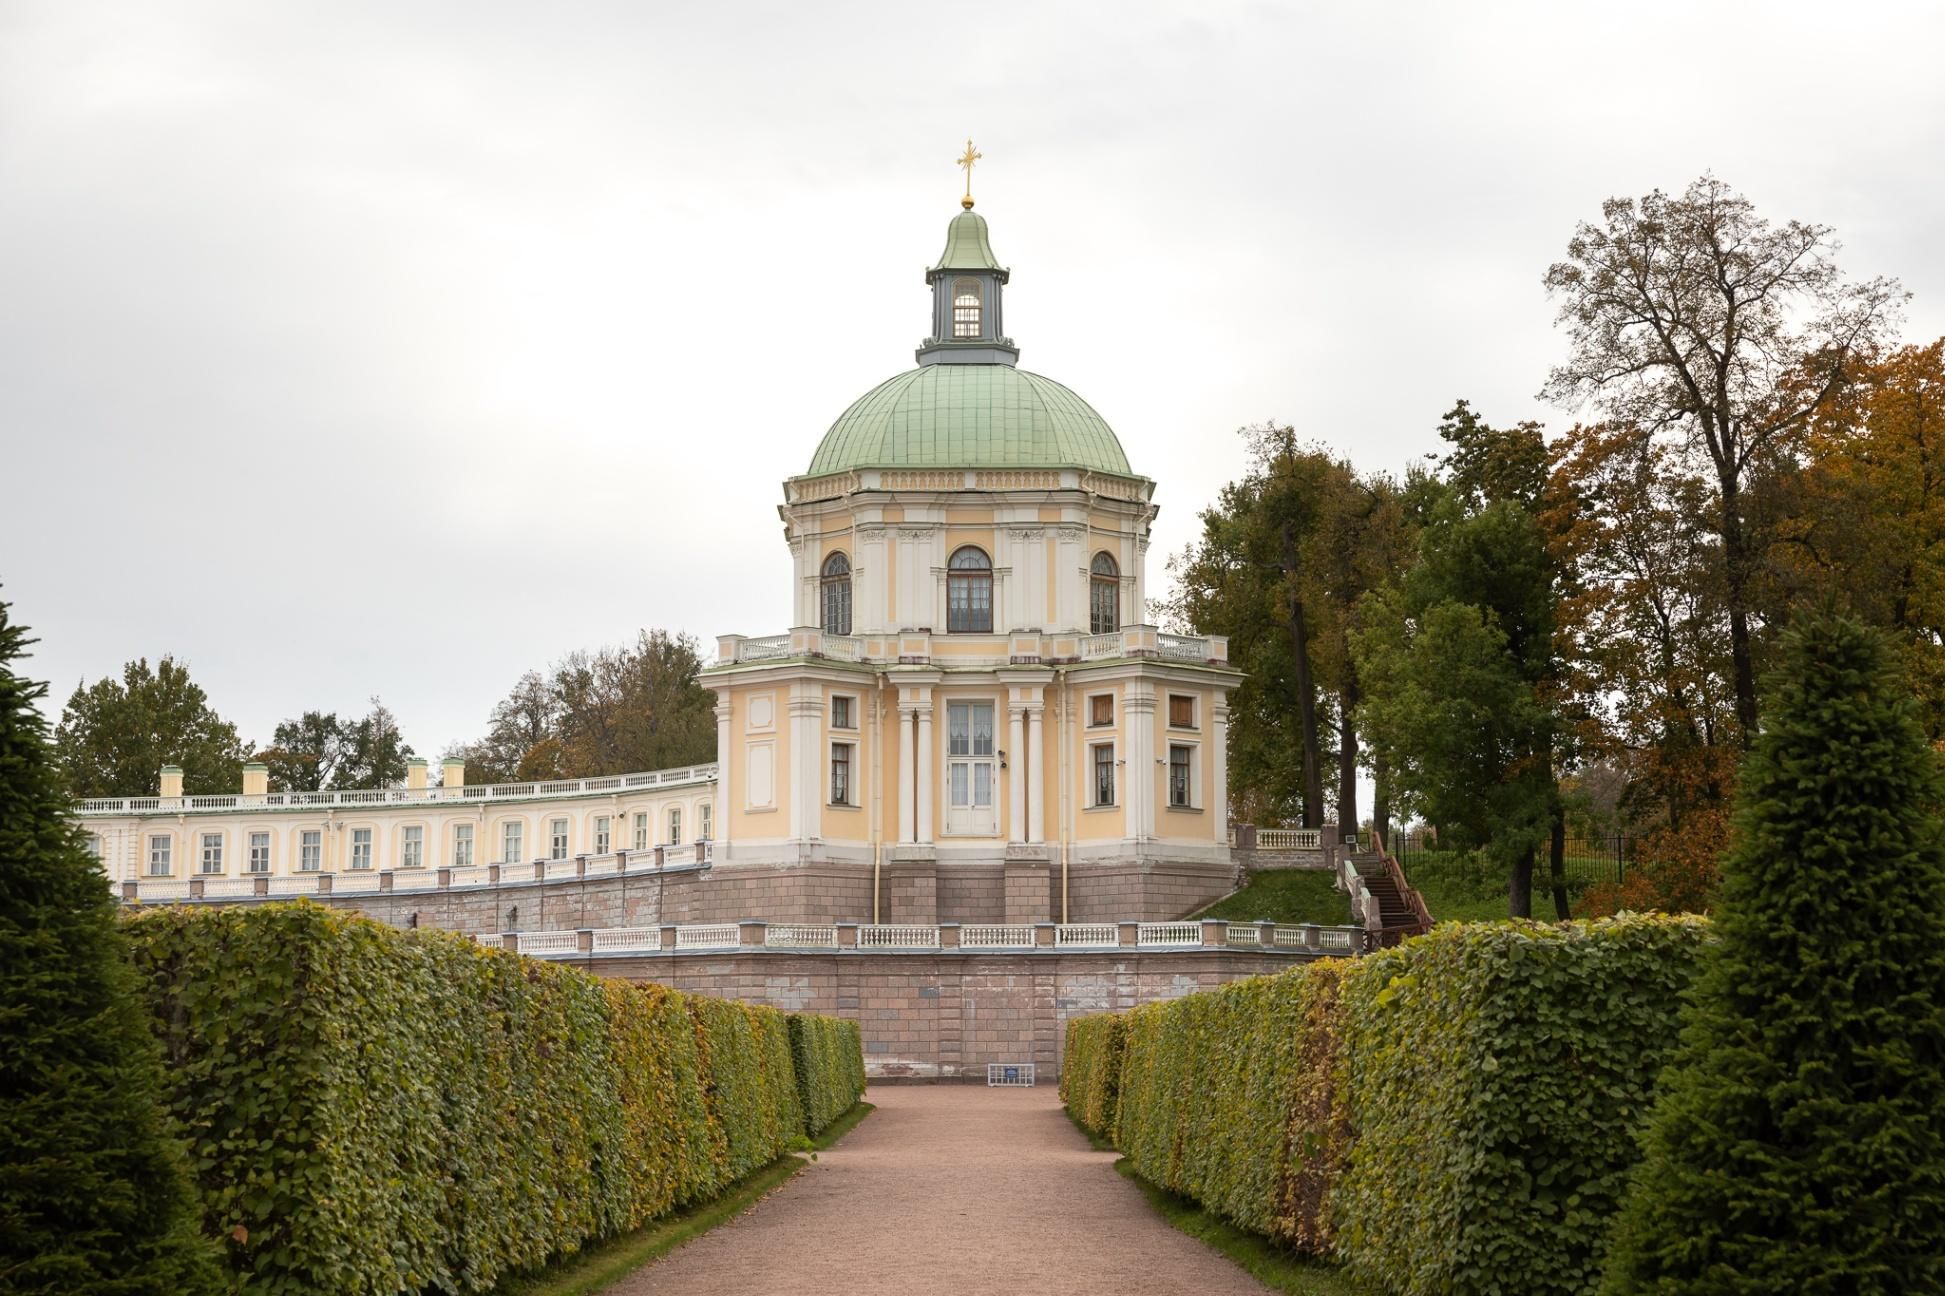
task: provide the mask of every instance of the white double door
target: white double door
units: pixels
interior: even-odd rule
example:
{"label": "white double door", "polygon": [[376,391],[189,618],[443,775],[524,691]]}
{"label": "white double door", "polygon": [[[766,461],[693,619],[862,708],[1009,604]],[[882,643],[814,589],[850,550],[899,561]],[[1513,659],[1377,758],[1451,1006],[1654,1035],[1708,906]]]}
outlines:
{"label": "white double door", "polygon": [[954,701],[947,703],[946,814],[945,832],[952,835],[993,835],[996,831],[995,703],[988,701]]}

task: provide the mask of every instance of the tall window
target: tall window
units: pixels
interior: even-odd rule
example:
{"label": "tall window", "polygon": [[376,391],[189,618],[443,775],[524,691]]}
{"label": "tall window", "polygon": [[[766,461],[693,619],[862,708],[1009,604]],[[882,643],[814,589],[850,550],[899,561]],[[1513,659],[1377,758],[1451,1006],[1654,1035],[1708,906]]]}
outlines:
{"label": "tall window", "polygon": [[831,783],[830,800],[832,805],[845,806],[853,805],[852,764],[854,746],[849,743],[832,743],[831,748]]}
{"label": "tall window", "polygon": [[203,833],[201,839],[200,872],[206,875],[223,873],[223,836],[219,833]]}
{"label": "tall window", "polygon": [[611,843],[610,816],[596,816],[594,823],[595,835],[594,851],[595,855],[607,855],[610,851]]}
{"label": "tall window", "polygon": [[669,812],[669,845],[682,845],[683,838],[682,811],[680,807],[674,807]]}
{"label": "tall window", "polygon": [[978,338],[981,333],[981,284],[975,279],[962,279],[955,282],[953,293],[953,330],[952,335],[955,339]]}
{"label": "tall window", "polygon": [[321,830],[305,830],[300,833],[300,871],[314,872],[321,870]]}
{"label": "tall window", "polygon": [[270,872],[270,834],[266,832],[252,832],[249,837],[248,871],[253,874],[266,874]]}
{"label": "tall window", "polygon": [[520,862],[523,849],[523,825],[518,822],[510,822],[503,825],[501,863],[506,864],[516,864]]}
{"label": "tall window", "polygon": [[1090,631],[1095,634],[1113,633],[1119,629],[1119,583],[1118,566],[1113,556],[1104,551],[1096,554],[1092,562],[1090,572]]}
{"label": "tall window", "polygon": [[856,727],[854,712],[854,698],[838,694],[831,699],[831,728],[849,730]]}
{"label": "tall window", "polygon": [[826,633],[837,635],[850,635],[852,623],[852,594],[851,569],[847,556],[841,552],[833,552],[824,562],[821,575],[822,612],[820,625]]}
{"label": "tall window", "polygon": [[1191,795],[1191,776],[1193,748],[1187,745],[1173,744],[1168,748],[1169,792],[1169,806],[1179,808],[1188,808],[1192,806]]}
{"label": "tall window", "polygon": [[1115,799],[1115,747],[1111,744],[1104,743],[1093,746],[1092,754],[1094,806],[1113,806]]}
{"label": "tall window", "polygon": [[565,818],[558,818],[551,821],[550,828],[550,858],[557,860],[567,859],[568,850],[569,821]]}
{"label": "tall window", "polygon": [[650,815],[646,812],[638,812],[634,814],[633,829],[634,850],[645,850],[649,848],[650,842]]}
{"label": "tall window", "polygon": [[966,546],[952,553],[948,566],[948,633],[991,633],[993,629],[993,574],[990,558],[978,547]]}
{"label": "tall window", "polygon": [[699,826],[698,840],[708,841],[713,839],[712,834],[713,805],[708,802],[702,802],[699,807],[698,828]]}
{"label": "tall window", "polygon": [[352,838],[350,868],[354,870],[369,870],[372,866],[372,829],[353,829]]}
{"label": "tall window", "polygon": [[474,826],[470,824],[455,825],[451,867],[458,868],[472,867],[473,862],[474,834]]}
{"label": "tall window", "polygon": [[147,871],[149,876],[168,876],[172,871],[172,839],[165,835],[154,835],[149,838],[148,867]]}
{"label": "tall window", "polygon": [[403,828],[401,834],[400,858],[398,867],[406,869],[414,869],[422,867],[424,862],[424,827],[415,825]]}
{"label": "tall window", "polygon": [[103,846],[101,837],[96,834],[89,834],[86,839],[85,848],[89,856],[95,861],[98,867],[102,858]]}

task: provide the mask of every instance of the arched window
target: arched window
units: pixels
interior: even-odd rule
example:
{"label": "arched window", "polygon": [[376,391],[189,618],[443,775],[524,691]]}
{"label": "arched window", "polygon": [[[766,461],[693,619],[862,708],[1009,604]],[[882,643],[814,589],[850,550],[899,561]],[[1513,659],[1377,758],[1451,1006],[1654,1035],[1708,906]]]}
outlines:
{"label": "arched window", "polygon": [[989,556],[977,547],[967,546],[956,550],[948,560],[948,633],[991,633],[993,629],[993,573]]}
{"label": "arched window", "polygon": [[847,556],[841,552],[834,552],[826,558],[821,570],[821,628],[827,633],[838,635],[850,635],[852,623],[852,593],[851,570]]}
{"label": "arched window", "polygon": [[1090,631],[1095,634],[1113,633],[1119,629],[1119,579],[1117,562],[1109,553],[1102,551],[1093,558],[1090,571]]}
{"label": "arched window", "polygon": [[962,279],[955,282],[953,290],[953,337],[959,339],[979,337],[981,332],[981,284],[975,279]]}

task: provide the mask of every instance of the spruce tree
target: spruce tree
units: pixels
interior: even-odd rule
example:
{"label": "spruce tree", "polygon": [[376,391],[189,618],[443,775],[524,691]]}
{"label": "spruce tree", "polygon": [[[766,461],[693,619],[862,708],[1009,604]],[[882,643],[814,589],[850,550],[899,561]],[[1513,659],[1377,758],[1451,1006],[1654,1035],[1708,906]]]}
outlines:
{"label": "spruce tree", "polygon": [[1912,696],[1890,669],[1890,651],[1878,635],[1851,621],[1818,617],[1790,634],[1759,739],[1744,767],[1737,843],[1725,861],[1715,932],[1687,1014],[1681,1049],[1663,1076],[1629,1198],[1616,1225],[1606,1284],[1608,1293],[1810,1294],[1844,1296],[1945,1291],[1945,866],[1936,757],[1923,740]]}
{"label": "spruce tree", "polygon": [[159,1296],[218,1289],[215,1249],[198,1236],[195,1199],[181,1149],[166,1129],[161,1111],[166,1078],[120,935],[109,888],[70,821],[37,702],[45,688],[21,677],[15,665],[29,642],[0,602],[0,1292]]}

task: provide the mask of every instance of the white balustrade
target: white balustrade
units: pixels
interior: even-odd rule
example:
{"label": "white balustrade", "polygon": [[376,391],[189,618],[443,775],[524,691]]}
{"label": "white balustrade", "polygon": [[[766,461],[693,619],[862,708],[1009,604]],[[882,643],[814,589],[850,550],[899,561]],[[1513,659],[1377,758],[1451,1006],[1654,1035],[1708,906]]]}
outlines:
{"label": "white balustrade", "polygon": [[204,896],[208,898],[250,896],[255,895],[255,880],[252,876],[234,878],[212,877],[203,879],[202,888]]}
{"label": "white balustrade", "polygon": [[296,875],[284,877],[270,877],[268,884],[268,894],[276,896],[316,894],[318,889],[318,875],[300,873]]}
{"label": "white balustrade", "polygon": [[787,634],[745,639],[736,646],[735,660],[739,662],[771,660],[790,657],[791,653],[791,637]]}
{"label": "white balustrade", "polygon": [[1308,935],[1309,929],[1303,926],[1279,926],[1274,929],[1273,942],[1276,947],[1305,947],[1313,944]]}
{"label": "white balustrade", "polygon": [[822,651],[824,656],[833,660],[847,662],[856,662],[861,660],[861,641],[856,637],[825,634],[822,637]]}
{"label": "white balustrade", "polygon": [[1143,923],[1138,925],[1137,944],[1144,947],[1200,946],[1202,938],[1200,922],[1173,922],[1169,923]]}
{"label": "white balustrade", "polygon": [[996,949],[1032,947],[1036,940],[1033,925],[1018,924],[1004,925],[981,924],[961,926],[959,942],[961,948],[974,949]]}
{"label": "white balustrade", "polygon": [[1259,829],[1257,836],[1257,848],[1263,850],[1299,850],[1314,851],[1322,849],[1322,835],[1319,829]]}
{"label": "white balustrade", "polygon": [[1176,635],[1163,633],[1156,636],[1160,655],[1165,658],[1202,662],[1211,660],[1209,639],[1205,637]]}
{"label": "white balustrade", "polygon": [[680,926],[676,930],[676,949],[714,948],[739,945],[740,941],[740,928],[736,923]]}
{"label": "white balustrade", "polygon": [[1056,927],[1055,942],[1056,947],[1091,946],[1112,946],[1118,944],[1118,925],[1110,924],[1061,924]]}
{"label": "white balustrade", "polygon": [[1318,944],[1320,948],[1331,949],[1351,950],[1355,948],[1358,933],[1351,929],[1343,928],[1323,928],[1318,931]]}
{"label": "white balustrade", "polygon": [[788,924],[769,924],[765,931],[765,945],[771,947],[800,948],[837,948],[837,931],[835,926],[823,926]]}
{"label": "white balustrade", "polygon": [[[546,799],[584,796],[644,787],[662,787],[714,782],[718,771],[714,762],[672,769],[574,780],[496,784],[475,784],[453,787],[360,789],[308,792],[280,792],[248,797],[232,794],[173,797],[88,798],[73,802],[72,813],[84,816],[169,812],[210,812],[230,810],[284,810],[313,807],[433,804],[443,802],[507,799]],[[788,651],[788,635],[777,637]]]}
{"label": "white balustrade", "polygon": [[453,888],[483,885],[489,883],[491,876],[489,867],[482,865],[473,865],[452,868],[447,871]]}
{"label": "white balustrade", "polygon": [[937,948],[941,942],[938,926],[891,924],[862,925],[858,929],[858,947],[863,948]]}
{"label": "white balustrade", "polygon": [[543,873],[545,880],[562,880],[577,878],[580,872],[578,862],[573,859],[550,859],[544,862]]}
{"label": "white balustrade", "polygon": [[422,867],[408,869],[403,869],[393,873],[393,891],[416,891],[438,888],[438,875],[436,871]]}
{"label": "white balustrade", "polygon": [[379,891],[380,883],[378,872],[370,870],[353,870],[336,873],[333,882],[333,893],[364,893]]}
{"label": "white balustrade", "polygon": [[571,930],[521,932],[516,939],[519,953],[542,957],[555,957],[579,955],[578,933]]}
{"label": "white balustrade", "polygon": [[636,953],[658,951],[661,946],[660,928],[648,927],[627,928],[599,929],[593,932],[593,949],[595,953]]}
{"label": "white balustrade", "polygon": [[499,949],[503,947],[503,939],[499,933],[478,933],[473,937],[480,946],[493,949]]}
{"label": "white balustrade", "polygon": [[1116,658],[1124,655],[1122,646],[1123,640],[1119,632],[1084,636],[1080,642],[1080,655],[1083,660],[1095,660]]}
{"label": "white balustrade", "polygon": [[587,857],[585,875],[589,877],[614,875],[618,870],[618,857],[612,854]]}
{"label": "white balustrade", "polygon": [[1253,924],[1228,924],[1226,932],[1226,943],[1230,945],[1255,946],[1260,944],[1260,928]]}

